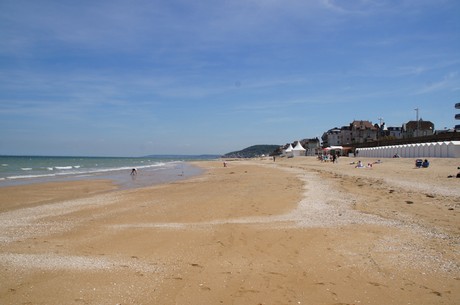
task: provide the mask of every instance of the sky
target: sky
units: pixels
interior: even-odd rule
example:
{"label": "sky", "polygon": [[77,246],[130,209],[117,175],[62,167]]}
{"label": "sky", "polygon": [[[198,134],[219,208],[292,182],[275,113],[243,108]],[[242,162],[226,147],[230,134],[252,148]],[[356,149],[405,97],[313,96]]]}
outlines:
{"label": "sky", "polygon": [[283,144],[301,139],[319,137],[328,129],[348,125],[354,120],[384,121],[387,126],[399,126],[416,118],[417,110],[420,118],[434,122],[436,130],[456,126],[454,104],[460,101],[460,0],[203,0],[197,1],[175,0],[54,0],[0,0],[0,155],[141,156],[155,154],[223,154],[257,144]]}

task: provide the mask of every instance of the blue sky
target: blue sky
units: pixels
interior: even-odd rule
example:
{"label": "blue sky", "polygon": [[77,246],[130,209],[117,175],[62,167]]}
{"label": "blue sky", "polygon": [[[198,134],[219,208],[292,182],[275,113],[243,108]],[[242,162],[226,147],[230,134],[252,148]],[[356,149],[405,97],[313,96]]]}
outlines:
{"label": "blue sky", "polygon": [[433,122],[436,129],[452,128],[456,124],[454,104],[460,100],[460,2],[456,0],[283,0],[187,1],[183,0],[99,1],[48,1],[0,0],[0,154],[130,156],[154,154],[222,154],[256,144],[282,144],[300,139],[320,136],[326,130],[348,124],[355,119],[378,122],[380,117],[390,126],[398,126],[416,117],[415,108],[419,108],[419,117]]}

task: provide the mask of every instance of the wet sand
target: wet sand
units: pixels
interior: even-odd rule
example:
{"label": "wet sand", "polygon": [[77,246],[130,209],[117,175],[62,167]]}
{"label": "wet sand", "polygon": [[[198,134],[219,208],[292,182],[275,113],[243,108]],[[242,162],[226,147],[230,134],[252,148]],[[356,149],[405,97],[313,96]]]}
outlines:
{"label": "wet sand", "polygon": [[[307,157],[290,159],[230,161],[225,169],[220,162],[198,162],[207,171],[203,175],[186,180],[139,189],[115,191],[110,181],[80,181],[0,189],[0,304],[371,304],[457,304],[460,299],[460,179],[446,177],[458,173],[459,159],[433,159],[429,169],[415,169],[412,159],[386,159],[370,168],[358,169],[348,163],[357,159],[341,158],[338,164],[326,163]],[[374,159],[363,160],[363,164],[374,163]]]}

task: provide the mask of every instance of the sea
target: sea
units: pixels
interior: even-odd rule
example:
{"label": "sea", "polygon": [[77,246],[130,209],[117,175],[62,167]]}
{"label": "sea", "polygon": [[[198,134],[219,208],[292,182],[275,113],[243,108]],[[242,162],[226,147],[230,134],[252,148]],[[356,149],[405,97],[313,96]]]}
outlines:
{"label": "sea", "polygon": [[[180,180],[201,174],[203,170],[187,161],[208,160],[218,157],[209,155],[203,156],[159,155],[144,157],[89,157],[47,156],[0,156],[0,187],[59,181],[106,179],[112,180],[120,189],[127,189],[141,187]],[[137,175],[131,175],[131,170],[136,169]]]}

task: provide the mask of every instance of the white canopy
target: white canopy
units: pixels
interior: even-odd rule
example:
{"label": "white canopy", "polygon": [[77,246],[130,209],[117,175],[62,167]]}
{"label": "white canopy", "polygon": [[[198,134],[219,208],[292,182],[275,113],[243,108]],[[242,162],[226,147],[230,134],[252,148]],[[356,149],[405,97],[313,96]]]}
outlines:
{"label": "white canopy", "polygon": [[293,155],[293,148],[291,144],[290,143],[288,148],[284,150],[284,155],[288,157],[292,157]]}
{"label": "white canopy", "polygon": [[305,156],[306,149],[304,149],[300,143],[300,141],[298,141],[296,145],[292,150],[293,156]]}

